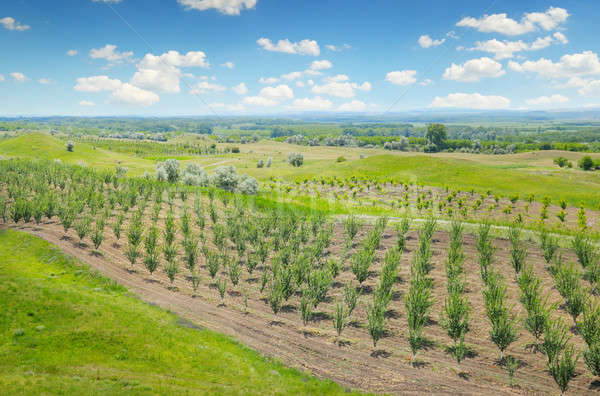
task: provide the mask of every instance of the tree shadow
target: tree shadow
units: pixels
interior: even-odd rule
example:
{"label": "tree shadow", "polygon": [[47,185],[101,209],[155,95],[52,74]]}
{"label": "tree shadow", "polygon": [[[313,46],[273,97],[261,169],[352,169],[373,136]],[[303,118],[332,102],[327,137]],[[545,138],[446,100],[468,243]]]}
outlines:
{"label": "tree shadow", "polygon": [[341,288],[345,285],[344,284],[338,281],[335,281],[334,283],[333,281],[332,288]]}
{"label": "tree shadow", "polygon": [[362,327],[361,322],[360,322],[357,320],[352,320],[347,323],[347,326],[355,328],[360,328]]}
{"label": "tree shadow", "polygon": [[130,274],[137,274],[137,270],[136,269],[128,268],[124,270]]}
{"label": "tree shadow", "polygon": [[401,291],[393,291],[392,296],[392,300],[394,301],[398,301],[402,300],[403,294]]}
{"label": "tree shadow", "polygon": [[337,339],[335,342],[335,344],[339,347],[345,347],[351,345],[351,342],[348,340]]}
{"label": "tree shadow", "polygon": [[259,278],[258,277],[254,277],[252,278],[248,278],[247,277],[246,282],[250,284],[254,284],[258,282]]}
{"label": "tree shadow", "polygon": [[375,350],[371,353],[371,357],[378,358],[388,358],[392,355],[390,352],[383,350]]}
{"label": "tree shadow", "polygon": [[284,324],[283,322],[275,320],[273,320],[268,324],[271,326],[283,326]]}
{"label": "tree shadow", "polygon": [[96,250],[94,250],[90,252],[90,255],[96,257],[103,257],[103,254],[100,252]]}
{"label": "tree shadow", "polygon": [[373,287],[368,285],[363,285],[361,286],[360,287],[360,292],[361,294],[366,295],[372,294],[373,290]]}
{"label": "tree shadow", "polygon": [[596,380],[592,382],[591,382],[588,388],[588,389],[596,391],[600,390],[600,380]]}
{"label": "tree shadow", "polygon": [[280,309],[281,312],[288,313],[294,313],[296,312],[296,308],[295,306],[290,304],[285,304],[287,305],[283,305]]}
{"label": "tree shadow", "polygon": [[467,381],[469,381],[472,375],[466,372],[459,372],[458,375],[461,378]]}
{"label": "tree shadow", "polygon": [[121,247],[121,246],[118,242],[114,242],[112,245],[112,247],[116,249],[120,249]]}
{"label": "tree shadow", "polygon": [[398,319],[401,317],[399,313],[395,310],[393,309],[389,309],[391,310],[387,310],[384,314],[384,317],[390,319]]}
{"label": "tree shadow", "polygon": [[415,359],[415,360],[411,362],[412,367],[415,368],[420,369],[431,366],[431,364],[427,362],[421,360]]}
{"label": "tree shadow", "polygon": [[230,290],[229,292],[228,290],[228,295],[233,297],[237,297],[241,296],[241,293],[238,291],[234,290]]}
{"label": "tree shadow", "polygon": [[320,311],[318,312],[314,312],[312,315],[311,320],[315,322],[318,322],[326,320],[330,320],[332,319],[331,315],[325,312]]}
{"label": "tree shadow", "polygon": [[72,239],[71,237],[67,235],[62,235],[64,236],[61,236],[60,240],[63,241],[71,241]]}
{"label": "tree shadow", "polygon": [[151,284],[160,284],[160,281],[156,279],[152,278],[146,278],[145,277],[144,282]]}

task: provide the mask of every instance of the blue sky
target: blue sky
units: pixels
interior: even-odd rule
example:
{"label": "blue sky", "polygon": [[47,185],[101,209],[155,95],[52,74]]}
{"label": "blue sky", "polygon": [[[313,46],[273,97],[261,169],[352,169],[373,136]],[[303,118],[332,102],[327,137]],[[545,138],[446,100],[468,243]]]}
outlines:
{"label": "blue sky", "polygon": [[402,2],[398,0],[304,0],[55,0],[6,0],[0,13],[0,46],[5,54],[0,65],[0,115],[206,115],[295,113],[309,111],[385,113],[421,109],[548,109],[593,107],[600,103],[600,63],[598,52],[600,5],[593,1],[494,1],[478,0]]}

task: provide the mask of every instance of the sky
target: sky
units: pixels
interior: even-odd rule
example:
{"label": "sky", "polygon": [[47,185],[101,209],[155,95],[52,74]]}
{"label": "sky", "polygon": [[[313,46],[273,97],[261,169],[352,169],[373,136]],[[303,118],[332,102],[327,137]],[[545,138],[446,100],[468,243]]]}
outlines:
{"label": "sky", "polygon": [[458,109],[521,110],[579,109],[600,107],[599,3],[595,1],[432,0],[426,1],[373,0],[123,0],[5,0],[0,10],[0,47],[4,53],[0,67],[0,116],[59,115],[103,116],[110,115],[181,116],[271,115],[316,112],[384,114],[417,110],[445,111]]}

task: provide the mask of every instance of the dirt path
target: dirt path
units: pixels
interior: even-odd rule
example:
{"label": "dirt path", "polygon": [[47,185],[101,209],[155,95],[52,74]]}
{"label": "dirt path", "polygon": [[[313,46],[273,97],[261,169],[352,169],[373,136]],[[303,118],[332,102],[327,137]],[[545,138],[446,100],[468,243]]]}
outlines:
{"label": "dirt path", "polygon": [[[479,312],[483,304],[478,270],[474,263],[475,249],[473,236],[465,235],[465,248],[470,300],[474,307],[473,324],[466,341],[477,353],[458,366],[443,349],[450,341],[437,323],[445,292],[443,256],[448,240],[447,233],[436,232],[433,248],[436,267],[432,273],[436,286],[434,294],[433,324],[427,327],[425,333],[433,342],[433,347],[420,353],[421,363],[416,369],[410,362],[408,348],[404,334],[406,320],[403,316],[402,292],[408,288],[408,281],[399,282],[399,291],[392,301],[392,312],[388,319],[388,336],[379,343],[377,353],[372,353],[368,331],[355,323],[347,327],[339,344],[327,313],[322,313],[307,327],[302,326],[295,306],[289,303],[276,318],[258,293],[251,295],[248,304],[248,313],[244,313],[241,295],[235,290],[226,299],[226,306],[219,306],[217,293],[206,274],[195,297],[184,277],[180,275],[175,281],[176,291],[169,290],[165,274],[156,274],[150,280],[148,273],[138,265],[137,272],[130,272],[121,248],[108,238],[100,249],[102,256],[92,255],[90,247],[80,247],[74,236],[65,240],[61,227],[53,221],[36,226],[18,226],[14,228],[34,234],[58,246],[64,251],[126,287],[145,301],[169,310],[193,323],[211,330],[226,334],[265,355],[322,378],[329,378],[349,388],[398,394],[553,394],[559,392],[545,369],[545,356],[522,350],[522,346],[529,340],[525,330],[521,329],[521,338],[510,349],[509,353],[523,362],[523,366],[517,374],[518,387],[509,387],[505,369],[496,364],[497,351],[488,339],[489,328],[484,313]],[[588,394],[595,389],[580,361],[578,368],[579,377],[570,386],[570,394]],[[543,270],[544,264],[539,252],[531,249],[530,257],[539,276]],[[515,299],[515,310],[521,310],[514,281],[507,272],[510,298]],[[505,263],[509,253],[507,241],[499,241],[498,261]],[[409,272],[407,252],[402,259],[400,278],[406,280]],[[383,238],[381,251],[395,243],[390,233]],[[417,246],[414,233],[408,241],[408,253]],[[335,284],[330,301],[341,294],[340,286]],[[551,278],[545,277],[543,281],[545,290],[552,289]],[[351,274],[345,271],[337,280],[342,282],[351,278]],[[245,276],[247,284],[258,282],[258,277]],[[364,317],[364,306],[357,308],[356,316]],[[375,280],[368,279],[367,286],[375,287]],[[552,290],[552,299],[556,301],[557,291]]]}

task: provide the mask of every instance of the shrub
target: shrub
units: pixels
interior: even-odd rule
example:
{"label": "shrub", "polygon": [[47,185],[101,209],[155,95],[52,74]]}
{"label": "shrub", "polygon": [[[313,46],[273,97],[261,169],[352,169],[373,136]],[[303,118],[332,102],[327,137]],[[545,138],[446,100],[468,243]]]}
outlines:
{"label": "shrub", "polygon": [[182,183],[186,185],[193,186],[207,186],[209,183],[209,177],[202,167],[196,164],[188,164],[184,170],[181,179]]}
{"label": "shrub", "polygon": [[554,164],[562,168],[565,167],[572,167],[572,163],[566,158],[561,156],[562,157],[558,157],[553,160]]}
{"label": "shrub", "polygon": [[577,257],[579,262],[584,269],[589,265],[595,263],[598,259],[598,254],[592,240],[588,237],[586,233],[582,232],[578,232],[572,242],[572,247]]}
{"label": "shrub", "polygon": [[94,230],[91,236],[91,239],[94,245],[96,252],[99,248],[104,239],[104,232],[105,222],[104,220],[101,216],[100,218],[96,220],[96,222]]}
{"label": "shrub", "polygon": [[594,162],[592,158],[588,155],[586,155],[578,162],[578,165],[582,170],[586,171],[591,170],[594,166]]}
{"label": "shrub", "polygon": [[75,143],[71,141],[68,141],[65,146],[67,151],[69,152],[73,152],[74,151]]}
{"label": "shrub", "polygon": [[600,306],[596,302],[590,301],[585,307],[582,320],[577,325],[578,331],[584,339],[588,346],[591,346],[600,342]]}
{"label": "shrub", "polygon": [[368,330],[373,342],[373,349],[375,350],[378,341],[383,337],[384,329],[384,308],[375,302],[373,304],[368,306],[367,313]]}
{"label": "shrub", "polygon": [[238,188],[240,193],[246,195],[256,195],[258,192],[259,186],[257,181],[255,178],[245,175],[243,175],[240,180],[239,186]]}
{"label": "shrub", "polygon": [[333,325],[339,337],[346,326],[347,322],[347,317],[348,315],[343,304],[341,302],[337,302],[334,313],[333,318]]}
{"label": "shrub", "polygon": [[301,316],[304,326],[310,321],[313,312],[314,302],[310,296],[308,290],[303,290],[301,299],[300,304],[300,310]]}
{"label": "shrub", "polygon": [[568,388],[569,381],[575,376],[575,370],[579,355],[575,356],[574,347],[570,345],[565,348],[560,358],[556,358],[551,361],[548,368],[551,375],[560,389],[563,396]]}
{"label": "shrub", "polygon": [[265,161],[262,159],[260,159],[257,163],[257,168],[263,168],[265,165]]}
{"label": "shrub", "polygon": [[288,156],[288,161],[291,165],[295,167],[299,167],[303,165],[304,159],[303,155],[300,153],[289,153]]}
{"label": "shrub", "polygon": [[231,165],[225,166],[220,166],[215,169],[213,176],[213,182],[217,187],[231,192],[235,190],[238,185],[239,181],[239,177],[237,171],[235,167]]}
{"label": "shrub", "polygon": [[469,307],[466,298],[457,293],[453,293],[447,297],[441,317],[441,325],[446,331],[448,335],[454,342],[454,349],[456,349],[458,340],[462,339],[469,329],[468,321],[469,319]]}
{"label": "shrub", "polygon": [[352,284],[346,284],[343,291],[344,301],[347,308],[348,316],[352,314],[352,313],[356,307],[360,293],[358,292],[356,287]]}
{"label": "shrub", "polygon": [[217,282],[217,287],[221,300],[221,304],[225,305],[224,304],[224,300],[226,292],[227,284],[227,280],[223,278],[220,278]]}
{"label": "shrub", "polygon": [[179,178],[180,174],[179,175],[180,164],[178,160],[172,159],[168,159],[161,163],[157,163],[156,170],[156,176],[157,180],[163,181],[167,181],[172,183],[176,182]]}
{"label": "shrub", "polygon": [[600,376],[600,343],[596,342],[596,343],[591,345],[584,353],[584,360],[587,366],[591,373],[595,376]]}
{"label": "shrub", "polygon": [[338,163],[345,162],[346,160],[346,158],[342,156],[338,156],[340,157],[337,157],[336,162]]}
{"label": "shrub", "polygon": [[546,354],[548,365],[555,361],[566,346],[570,338],[567,327],[563,320],[559,319],[560,320],[550,320],[544,332],[544,338],[541,347],[542,351]]}
{"label": "shrub", "polygon": [[273,158],[269,157],[266,162],[266,167],[269,168],[271,167],[272,163],[272,159]]}

